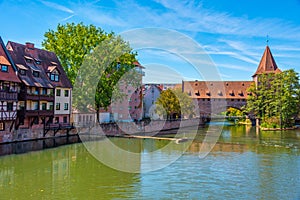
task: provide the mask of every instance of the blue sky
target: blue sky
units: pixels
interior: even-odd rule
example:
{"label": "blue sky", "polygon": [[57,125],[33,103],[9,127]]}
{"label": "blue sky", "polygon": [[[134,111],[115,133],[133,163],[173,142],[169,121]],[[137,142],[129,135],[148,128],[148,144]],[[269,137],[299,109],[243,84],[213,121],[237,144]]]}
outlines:
{"label": "blue sky", "polygon": [[[293,68],[300,73],[300,0],[276,1],[242,0],[208,0],[196,1],[174,0],[131,0],[125,1],[119,0],[81,1],[62,1],[40,0],[25,1],[11,0],[0,0],[2,24],[0,34],[5,43],[9,40],[24,43],[28,41],[35,43],[37,47],[41,47],[45,32],[51,29],[55,29],[58,23],[63,24],[69,22],[92,24],[100,27],[108,32],[112,31],[118,34],[132,29],[153,27],[168,29],[177,31],[198,42],[214,63],[219,71],[220,77],[224,80],[250,80],[257,67],[266,45],[267,35],[269,36],[269,45],[279,67],[283,70]],[[191,63],[173,54],[159,50],[152,51],[148,49],[139,51],[139,60],[141,64],[146,66],[146,82],[180,82],[180,79],[188,80],[201,79],[198,74],[192,70]]]}

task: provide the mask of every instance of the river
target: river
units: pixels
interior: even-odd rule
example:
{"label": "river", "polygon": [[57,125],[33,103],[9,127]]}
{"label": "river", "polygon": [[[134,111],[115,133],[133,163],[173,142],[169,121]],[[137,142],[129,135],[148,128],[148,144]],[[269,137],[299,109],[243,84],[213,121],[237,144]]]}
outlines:
{"label": "river", "polygon": [[[174,141],[146,139],[110,138],[106,139],[122,149],[139,155],[138,162],[125,157],[111,149],[107,149],[107,153],[91,154],[90,142],[77,143],[75,139],[68,141],[64,138],[53,140],[1,145],[0,170],[0,199],[275,199],[300,200],[300,130],[280,132],[257,132],[256,127],[225,125],[217,143],[209,154],[203,158],[198,157],[207,128],[200,128],[193,141],[189,143],[176,144]],[[140,173],[129,173],[116,170],[103,164],[99,161],[99,154],[103,157],[108,157],[123,166],[133,166],[133,169],[138,164],[140,168],[152,166],[154,170],[162,163],[167,163],[164,167],[158,170]],[[190,137],[188,129],[179,137]],[[209,126],[221,127],[219,123],[213,123]],[[92,143],[102,146],[103,140]],[[67,142],[72,144],[59,146]],[[171,137],[171,135],[164,135],[164,137]],[[170,158],[175,158],[171,163]],[[163,148],[169,145],[171,148]]]}

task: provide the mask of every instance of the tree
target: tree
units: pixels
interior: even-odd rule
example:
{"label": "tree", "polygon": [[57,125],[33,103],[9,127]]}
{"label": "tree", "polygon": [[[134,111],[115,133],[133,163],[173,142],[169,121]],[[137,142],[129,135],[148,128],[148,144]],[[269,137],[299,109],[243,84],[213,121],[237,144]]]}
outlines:
{"label": "tree", "polygon": [[77,75],[78,71],[82,64],[85,56],[88,54],[98,45],[105,39],[110,37],[115,34],[111,33],[107,34],[100,28],[98,28],[93,25],[89,25],[87,26],[82,23],[77,24],[73,23],[68,23],[64,25],[58,24],[56,30],[50,30],[44,34],[45,39],[43,40],[42,45],[46,50],[53,51],[57,55],[70,81],[74,85]]}
{"label": "tree", "polygon": [[227,119],[230,121],[235,121],[235,118],[233,117],[243,117],[241,118],[236,121],[241,121],[245,120],[246,117],[244,113],[239,109],[231,107],[229,107],[226,112],[226,116],[230,117]]}
{"label": "tree", "polygon": [[298,114],[299,110],[300,96],[300,90],[299,79],[298,75],[293,69],[287,70],[277,74],[272,73],[259,75],[257,85],[253,84],[248,90],[252,95],[249,95],[247,101],[247,105],[245,109],[246,112],[252,112],[256,117],[260,118],[262,123],[261,126],[270,127],[276,127],[280,128],[289,127],[293,125],[293,121],[294,117]]}
{"label": "tree", "polygon": [[195,113],[193,111],[195,106],[194,105],[192,99],[187,95],[189,94],[185,93],[178,89],[174,90],[168,89],[164,91],[163,90],[160,96],[157,100],[156,103],[157,107],[156,111],[159,115],[163,115],[166,114],[167,119],[177,118],[182,116],[184,115],[189,117]]}
{"label": "tree", "polygon": [[99,113],[100,108],[107,109],[111,102],[122,99],[126,95],[119,90],[120,81],[124,84],[130,84],[136,86],[136,88],[142,77],[137,75],[136,71],[134,70],[136,58],[136,53],[133,53],[129,43],[125,42],[121,37],[111,33],[107,34],[103,30],[92,25],[87,26],[82,23],[77,24],[71,23],[64,25],[59,24],[56,31],[50,30],[45,33],[45,39],[42,44],[46,49],[55,52],[59,59],[74,87],[73,94],[73,107],[83,111],[93,108]]}
{"label": "tree", "polygon": [[[96,111],[99,114],[100,107],[101,108],[107,109],[110,104],[114,101],[120,100],[126,96],[126,94],[120,91],[120,85],[122,84],[126,86],[129,85],[136,87],[140,86],[142,76],[137,73],[134,69],[135,67],[134,62],[136,62],[135,58],[136,54],[132,53],[129,44],[123,40],[120,36],[114,36],[114,35],[109,38],[102,41],[98,46],[94,48],[92,53],[86,55],[82,65],[79,70],[73,93],[73,105],[80,110],[85,110],[92,106]],[[99,120],[99,115],[97,116]]]}

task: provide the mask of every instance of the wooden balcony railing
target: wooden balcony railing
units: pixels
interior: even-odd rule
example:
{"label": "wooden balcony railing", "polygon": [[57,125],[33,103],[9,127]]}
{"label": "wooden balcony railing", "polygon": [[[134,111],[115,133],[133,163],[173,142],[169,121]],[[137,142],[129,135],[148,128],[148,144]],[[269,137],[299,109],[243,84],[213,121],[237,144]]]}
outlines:
{"label": "wooden balcony railing", "polygon": [[6,100],[13,101],[17,101],[18,97],[18,93],[16,92],[10,92],[4,91],[0,91],[0,100],[3,101],[3,100],[6,101]]}
{"label": "wooden balcony railing", "polygon": [[46,94],[34,94],[30,93],[30,94],[25,91],[21,91],[19,95],[19,100],[23,101],[27,100],[40,101],[38,100],[45,101],[54,101],[54,95]]}
{"label": "wooden balcony railing", "polygon": [[30,117],[41,116],[53,116],[54,114],[54,110],[18,110],[18,116]]}

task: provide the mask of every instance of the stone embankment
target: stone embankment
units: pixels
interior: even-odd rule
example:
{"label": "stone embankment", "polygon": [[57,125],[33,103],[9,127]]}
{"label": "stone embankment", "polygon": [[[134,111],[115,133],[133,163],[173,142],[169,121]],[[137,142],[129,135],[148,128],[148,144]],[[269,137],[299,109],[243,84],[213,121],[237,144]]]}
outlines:
{"label": "stone embankment", "polygon": [[0,135],[0,143],[5,143],[25,141],[44,139],[51,138],[60,137],[69,135],[86,134],[91,134],[111,136],[119,136],[131,134],[137,134],[154,133],[151,135],[157,134],[162,131],[177,129],[185,127],[197,126],[202,125],[202,121],[198,118],[196,119],[189,119],[166,121],[158,120],[147,122],[121,122],[100,124],[83,124],[75,125],[73,129],[53,130],[49,130],[46,132],[43,128],[37,129],[22,129],[16,130],[12,132]]}

